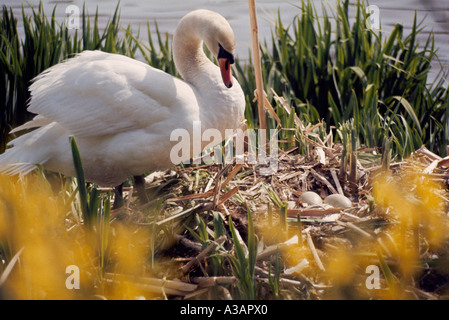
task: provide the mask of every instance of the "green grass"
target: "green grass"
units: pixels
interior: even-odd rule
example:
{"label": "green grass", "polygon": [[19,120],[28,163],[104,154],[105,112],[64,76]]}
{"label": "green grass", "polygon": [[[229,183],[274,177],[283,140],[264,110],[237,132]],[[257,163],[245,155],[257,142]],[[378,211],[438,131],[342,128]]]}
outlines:
{"label": "green grass", "polygon": [[120,23],[119,5],[117,7],[111,20],[105,25],[102,34],[98,23],[98,11],[96,12],[92,22],[84,6],[82,14],[81,32],[76,31],[72,33],[63,25],[58,24],[55,17],[56,5],[48,18],[45,14],[42,2],[37,9],[32,8],[32,15],[27,16],[22,6],[22,12],[24,41],[19,38],[20,33],[17,29],[17,19],[12,10],[3,5],[2,10],[2,18],[0,24],[0,112],[0,153],[4,150],[9,139],[8,134],[11,129],[31,119],[32,115],[26,111],[29,97],[28,87],[32,79],[46,69],[84,50],[98,50],[135,57],[137,46],[129,28],[123,36],[118,34],[121,30]]}
{"label": "green grass", "polygon": [[[388,36],[366,29],[364,4],[358,2],[356,6],[356,20],[350,21],[348,0],[338,4],[331,17],[325,8],[319,16],[311,2],[301,1],[297,17],[286,27],[279,15],[271,37],[273,47],[270,51],[266,42],[261,47],[265,89],[281,124],[267,114],[269,128],[281,128],[280,139],[290,141],[281,146],[285,149],[297,146],[299,153],[308,155],[310,137],[302,135],[302,127],[295,122],[295,114],[304,125],[319,123],[324,118],[324,123],[315,130],[317,135],[323,142],[330,129],[334,131],[334,142],[342,142],[341,167],[352,181],[351,171],[356,165],[358,150],[362,145],[380,150],[384,167],[394,158],[401,159],[423,145],[443,156],[448,142],[447,122],[449,98],[442,74],[431,85],[427,84],[432,59],[436,57],[433,35],[429,35],[426,43],[419,45],[416,40],[422,28],[415,18],[411,33],[405,37],[402,25],[396,25]],[[120,27],[119,5],[105,28],[99,28],[97,11],[92,21],[84,9],[82,16],[82,32],[70,34],[64,26],[57,25],[54,10],[48,20],[41,6],[28,17],[23,13],[25,40],[19,40],[16,17],[4,6],[0,29],[0,108],[5,117],[0,117],[0,152],[5,149],[10,129],[30,119],[26,106],[29,95],[27,89],[31,79],[47,68],[78,52],[95,49],[122,54],[135,58],[139,52],[148,64],[179,77],[172,58],[172,48],[168,35],[162,36],[156,25],[156,40],[154,40],[148,23],[148,39],[142,40],[130,29]],[[187,212],[180,223],[156,225],[157,217],[164,213],[165,200],[171,197],[171,192],[147,210],[143,225],[151,225],[151,236],[144,239],[152,248],[148,269],[156,268],[158,256],[163,251],[161,242],[169,242],[174,233],[188,234],[205,249],[222,237],[227,237],[228,242],[216,247],[202,270],[205,275],[237,279],[226,284],[233,297],[243,299],[257,299],[268,296],[279,298],[287,296],[280,286],[282,262],[278,251],[275,260],[268,264],[268,287],[256,275],[257,254],[264,241],[256,234],[253,218],[254,210],[242,200],[248,229],[240,234],[239,230],[244,224],[233,217],[224,218],[220,212],[213,210]],[[97,187],[84,181],[81,159],[73,137],[70,141],[76,174],[73,183],[66,182],[61,192],[69,195],[64,204],[74,217],[78,215],[95,235],[95,252],[100,271],[98,280],[101,288],[104,274],[111,271],[112,259],[112,241],[116,235],[117,219],[112,225],[110,207],[112,193],[101,193]],[[247,104],[245,114],[250,128],[258,128],[257,105],[252,101],[255,88],[253,62],[244,63],[237,59],[235,69],[238,80],[245,92]],[[285,242],[288,232],[294,232],[295,228],[289,228],[288,206],[271,187],[263,187],[268,198],[268,220],[271,228],[274,211],[278,215],[278,236]],[[187,183],[191,178],[193,192],[200,192],[196,188],[213,175],[206,170],[198,169],[195,176],[182,182]],[[16,260],[11,245],[1,244],[0,252],[5,260],[13,265]],[[185,186],[176,185],[177,178],[160,185],[156,193],[173,184],[172,191],[189,189]],[[385,278],[391,283],[387,262],[379,255]],[[287,101],[291,108],[289,112],[274,96],[272,90]],[[182,205],[184,209],[195,202],[184,201]],[[139,233],[141,225],[137,225],[135,234]],[[193,275],[202,274],[197,270],[192,270]],[[335,18],[335,28],[330,22]]]}
{"label": "green grass", "polygon": [[[369,147],[384,148],[386,140],[391,140],[394,156],[405,157],[424,144],[430,149],[442,155],[446,154],[445,147],[448,142],[448,133],[445,124],[448,118],[449,95],[442,72],[429,86],[429,74],[432,60],[437,58],[433,33],[430,33],[424,44],[418,44],[417,38],[424,28],[415,18],[410,34],[404,35],[404,27],[397,23],[389,35],[366,28],[365,4],[358,0],[355,9],[356,15],[355,20],[349,17],[349,1],[339,1],[330,15],[324,4],[322,13],[317,13],[312,1],[302,1],[298,7],[299,13],[288,26],[283,25],[280,12],[271,37],[272,47],[270,51],[266,42],[261,48],[262,62],[265,89],[272,104],[277,105],[270,90],[272,89],[294,107],[302,121],[315,123],[323,118],[329,126],[339,126],[352,119],[359,143]],[[238,77],[246,93],[248,105],[255,89],[254,72],[251,62],[245,65],[237,63]],[[255,103],[246,113],[250,125],[256,127],[258,122]],[[275,126],[273,119],[269,119],[270,125]]]}
{"label": "green grass", "polygon": [[255,280],[255,268],[257,251],[256,242],[256,238],[254,230],[253,222],[250,210],[248,210],[248,237],[246,250],[244,250],[236,231],[234,224],[230,216],[229,219],[229,225],[235,250],[235,255],[228,255],[231,262],[233,274],[235,275],[238,280],[238,287],[241,299],[255,300],[257,296],[257,288]]}
{"label": "green grass", "polygon": [[[317,12],[312,2],[302,0],[298,7],[291,7],[299,12],[289,26],[283,25],[280,13],[270,39],[273,45],[270,51],[266,42],[261,47],[262,65],[265,89],[280,119],[282,128],[295,128],[293,117],[286,112],[273,97],[272,90],[287,100],[301,120],[307,123],[315,123],[324,119],[328,127],[333,126],[337,128],[352,119],[359,146],[375,147],[383,150],[389,141],[394,157],[405,157],[424,144],[431,150],[445,156],[448,140],[447,123],[449,98],[443,72],[429,85],[428,80],[432,60],[436,58],[436,49],[432,32],[424,44],[417,43],[417,37],[424,28],[415,18],[411,32],[405,37],[402,25],[396,25],[388,36],[365,28],[365,3],[357,1],[355,20],[349,18],[349,1],[342,1],[329,13],[324,5],[321,13]],[[25,41],[20,41],[16,18],[11,10],[5,7],[0,25],[0,72],[0,103],[1,111],[5,116],[0,119],[0,151],[5,149],[10,129],[28,120],[32,117],[26,110],[26,103],[29,98],[28,85],[33,78],[47,68],[83,50],[99,50],[123,54],[135,58],[138,51],[148,64],[179,77],[174,65],[169,37],[160,33],[156,23],[156,42],[153,38],[149,23],[147,23],[148,39],[142,40],[128,27],[123,29],[120,25],[119,4],[110,21],[102,29],[98,24],[98,11],[91,19],[83,7],[81,32],[70,33],[64,25],[57,25],[54,10],[48,19],[42,5],[29,16],[23,13]],[[237,59],[235,69],[237,78],[245,92],[247,104],[245,114],[249,127],[256,128],[258,124],[256,103],[252,101],[255,88],[254,72],[251,59],[245,64]],[[281,139],[292,140],[293,131],[281,131]],[[273,118],[268,116],[269,127],[278,126]]]}

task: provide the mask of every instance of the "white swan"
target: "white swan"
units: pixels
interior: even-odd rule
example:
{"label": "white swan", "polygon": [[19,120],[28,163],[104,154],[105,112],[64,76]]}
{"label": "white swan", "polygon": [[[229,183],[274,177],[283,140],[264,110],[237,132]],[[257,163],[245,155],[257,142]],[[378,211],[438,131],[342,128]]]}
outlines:
{"label": "white swan", "polygon": [[[117,186],[130,177],[175,166],[170,159],[170,150],[177,141],[170,141],[170,134],[174,129],[185,128],[192,138],[193,121],[200,121],[202,130],[217,128],[225,138],[225,129],[236,129],[242,120],[245,104],[244,95],[240,86],[232,76],[230,66],[233,62],[233,53],[235,46],[234,34],[228,22],[219,14],[206,10],[197,10],[188,14],[180,20],[173,40],[174,62],[184,81],[136,60],[120,55],[87,50],[73,58],[50,68],[38,76],[30,87],[31,97],[28,110],[37,115],[33,120],[13,130],[13,132],[36,127],[38,128],[13,140],[8,145],[13,146],[0,156],[0,172],[8,174],[26,174],[34,170],[37,163],[46,169],[70,176],[75,175],[69,141],[71,135],[76,137],[82,159],[86,180],[101,186]],[[219,68],[207,58],[202,49],[203,41],[219,62]]]}

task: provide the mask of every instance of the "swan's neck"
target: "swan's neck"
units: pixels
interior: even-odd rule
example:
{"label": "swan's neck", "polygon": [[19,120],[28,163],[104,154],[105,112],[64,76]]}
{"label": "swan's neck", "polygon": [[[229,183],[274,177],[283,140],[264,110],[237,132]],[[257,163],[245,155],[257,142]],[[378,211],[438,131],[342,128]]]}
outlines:
{"label": "swan's neck", "polygon": [[185,23],[181,22],[174,36],[173,43],[173,55],[175,64],[177,69],[184,80],[196,87],[200,84],[200,81],[204,81],[204,77],[208,77],[212,73],[217,72],[218,68],[208,59],[203,50],[203,35],[204,29],[197,25],[190,23],[192,21],[185,21]]}

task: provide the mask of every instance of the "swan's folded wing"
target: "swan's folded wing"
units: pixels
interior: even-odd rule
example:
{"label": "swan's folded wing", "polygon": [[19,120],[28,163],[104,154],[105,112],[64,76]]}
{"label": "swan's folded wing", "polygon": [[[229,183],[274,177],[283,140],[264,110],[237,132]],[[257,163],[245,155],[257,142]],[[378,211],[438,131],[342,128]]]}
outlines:
{"label": "swan's folded wing", "polygon": [[40,115],[35,116],[32,120],[25,123],[24,124],[17,127],[10,131],[10,134],[16,133],[23,130],[35,128],[50,124],[52,121]]}
{"label": "swan's folded wing", "polygon": [[159,70],[153,68],[141,62],[119,55],[112,55],[97,51],[85,51],[76,57],[65,62],[52,67],[37,77],[30,87],[31,98],[28,110],[50,120],[58,122],[72,134],[79,136],[94,136],[111,134],[133,129],[144,128],[168,119],[180,103],[177,93],[179,85],[185,90],[185,83]]}

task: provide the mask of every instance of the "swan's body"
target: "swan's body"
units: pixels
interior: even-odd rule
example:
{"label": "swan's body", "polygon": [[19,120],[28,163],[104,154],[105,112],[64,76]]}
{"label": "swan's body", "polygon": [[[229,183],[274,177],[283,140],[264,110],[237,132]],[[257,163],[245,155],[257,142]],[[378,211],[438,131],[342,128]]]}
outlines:
{"label": "swan's body", "polygon": [[[52,67],[37,77],[30,87],[31,97],[28,111],[38,114],[36,118],[13,131],[37,127],[34,131],[25,134],[9,142],[13,147],[0,156],[0,171],[10,174],[25,174],[33,170],[36,164],[42,165],[45,169],[71,176],[75,174],[68,136],[75,136],[82,158],[86,179],[101,186],[117,186],[130,177],[171,167],[170,150],[177,142],[169,140],[172,130],[181,128],[186,129],[192,138],[193,121],[200,121],[202,129],[217,128],[225,138],[225,129],[237,129],[243,116],[245,101],[241,88],[230,73],[229,58],[234,49],[234,36],[228,22],[221,16],[211,11],[199,10],[186,15],[180,22],[174,37],[173,44],[175,63],[184,81],[143,63],[124,56],[96,51],[86,51],[73,58]],[[203,40],[214,55],[219,58],[221,69],[207,59],[202,50]]]}

